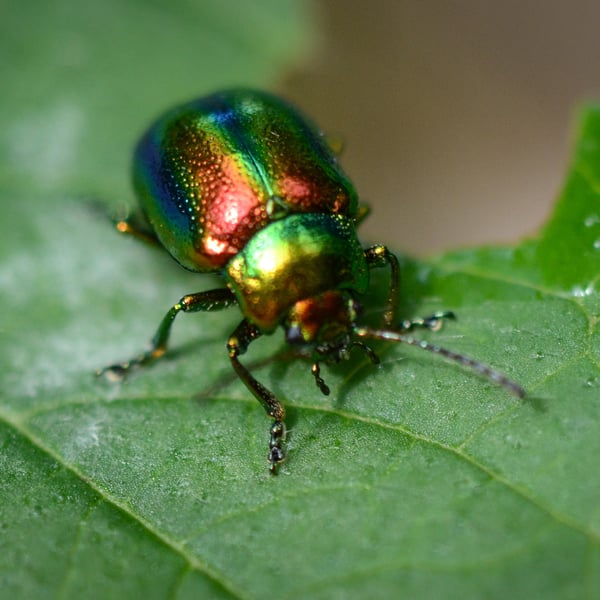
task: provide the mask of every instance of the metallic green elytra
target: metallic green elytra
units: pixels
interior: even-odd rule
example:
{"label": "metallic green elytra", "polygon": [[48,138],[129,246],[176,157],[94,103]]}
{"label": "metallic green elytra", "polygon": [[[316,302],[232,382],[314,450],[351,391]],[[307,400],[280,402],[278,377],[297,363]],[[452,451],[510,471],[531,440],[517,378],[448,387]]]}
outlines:
{"label": "metallic green elytra", "polygon": [[[142,213],[139,217],[117,222],[117,229],[165,248],[184,268],[198,272],[215,272],[223,278],[226,287],[185,295],[165,314],[148,350],[131,360],[98,371],[113,379],[121,379],[130,369],[150,363],[165,353],[173,321],[180,312],[212,311],[238,305],[244,317],[226,343],[232,367],[270,417],[268,464],[273,474],[284,459],[285,410],[281,402],[242,365],[239,359],[253,340],[282,326],[288,343],[313,360],[312,373],[318,388],[326,396],[330,391],[320,374],[320,362],[335,363],[348,356],[353,347],[363,349],[374,363],[379,362],[375,353],[362,339],[381,339],[412,345],[464,364],[523,398],[524,388],[483,363],[415,338],[408,332],[417,327],[438,329],[451,312],[438,312],[425,319],[398,322],[399,267],[397,258],[382,244],[362,249],[355,228],[367,212],[322,133],[292,106],[275,96],[254,90],[238,89],[214,94],[168,111],[152,125],[140,141],[134,155],[134,182]],[[368,289],[370,268],[390,267],[391,282],[381,330],[361,325],[359,297]]]}

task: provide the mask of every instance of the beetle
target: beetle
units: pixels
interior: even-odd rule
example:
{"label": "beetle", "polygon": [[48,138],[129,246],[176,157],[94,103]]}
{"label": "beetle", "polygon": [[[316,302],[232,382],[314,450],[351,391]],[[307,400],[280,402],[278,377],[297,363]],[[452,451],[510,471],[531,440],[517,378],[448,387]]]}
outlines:
{"label": "beetle", "polygon": [[[189,271],[220,274],[226,286],[184,296],[164,315],[148,350],[128,361],[98,370],[112,379],[122,379],[132,368],[146,365],[165,354],[172,325],[178,313],[220,310],[237,304],[244,317],[226,342],[232,368],[270,416],[268,463],[273,474],[284,459],[285,408],[276,396],[253,376],[239,360],[252,342],[282,326],[288,343],[313,361],[311,371],[319,391],[328,396],[330,390],[321,376],[320,363],[337,363],[355,348],[363,349],[374,364],[378,362],[377,354],[362,340],[385,340],[412,345],[466,365],[522,398],[526,391],[517,383],[481,362],[413,337],[410,330],[419,327],[437,330],[453,312],[438,312],[427,318],[398,322],[399,259],[382,244],[363,249],[355,229],[368,212],[322,133],[293,106],[269,93],[242,88],[216,93],[172,109],[157,120],[142,137],[135,150],[133,170],[134,185],[143,217],[117,221],[117,229],[165,248],[178,263]],[[361,307],[357,298],[367,290],[371,268],[389,267],[390,283],[382,327],[377,329],[358,324]]]}

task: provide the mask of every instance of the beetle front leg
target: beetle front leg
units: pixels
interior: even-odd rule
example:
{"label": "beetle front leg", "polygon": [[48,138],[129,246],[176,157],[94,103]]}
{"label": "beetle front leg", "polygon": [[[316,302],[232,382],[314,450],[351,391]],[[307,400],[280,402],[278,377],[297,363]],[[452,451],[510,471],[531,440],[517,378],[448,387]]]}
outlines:
{"label": "beetle front leg", "polygon": [[282,447],[282,443],[285,438],[285,409],[275,395],[252,376],[248,370],[240,362],[238,357],[245,353],[250,343],[262,335],[259,329],[245,318],[229,338],[227,344],[230,360],[237,375],[262,405],[266,412],[273,420],[270,430],[270,434],[268,460],[271,473],[277,474],[277,465],[285,459],[285,453]]}
{"label": "beetle front leg", "polygon": [[152,339],[148,350],[128,361],[106,367],[97,371],[96,376],[104,375],[114,380],[120,380],[134,367],[144,366],[163,356],[166,351],[169,337],[174,320],[180,312],[214,311],[226,308],[236,303],[236,298],[228,288],[222,288],[183,296],[165,315]]}
{"label": "beetle front leg", "polygon": [[397,258],[386,246],[380,245],[375,245],[364,251],[369,268],[377,267],[390,266],[390,284],[387,303],[387,308],[384,314],[384,326],[387,328],[394,327],[396,323],[398,310],[399,276],[399,263]]}
{"label": "beetle front leg", "polygon": [[[397,325],[398,298],[400,283],[400,272],[398,258],[385,246],[379,244],[365,250],[365,257],[370,268],[377,267],[390,266],[390,285],[388,295],[388,307],[384,315],[384,328],[396,329]],[[437,331],[442,327],[444,319],[455,319],[456,317],[452,311],[438,311],[425,318],[417,318],[410,320],[403,320],[400,324],[400,331],[410,331],[417,327],[429,329],[433,331]]]}
{"label": "beetle front leg", "polygon": [[330,388],[329,388],[320,374],[320,366],[318,361],[313,363],[311,368],[311,372],[315,380],[317,386],[323,395],[330,395]]}
{"label": "beetle front leg", "polygon": [[441,328],[445,319],[456,319],[456,314],[452,311],[438,311],[425,318],[417,318],[410,320],[403,320],[400,324],[400,330],[403,332],[411,331],[416,328],[424,328],[433,331],[439,331]]}

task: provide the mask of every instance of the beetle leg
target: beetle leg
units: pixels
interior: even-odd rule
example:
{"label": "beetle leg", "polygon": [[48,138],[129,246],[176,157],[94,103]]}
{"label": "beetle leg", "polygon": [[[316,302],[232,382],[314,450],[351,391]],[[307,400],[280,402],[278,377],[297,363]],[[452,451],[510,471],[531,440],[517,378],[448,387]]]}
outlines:
{"label": "beetle leg", "polygon": [[[365,250],[365,256],[369,267],[381,267],[387,264],[390,266],[391,274],[391,278],[388,299],[388,308],[384,314],[384,327],[395,329],[398,309],[399,277],[400,279],[398,258],[383,245],[377,245]],[[403,320],[400,324],[400,331],[410,331],[415,328],[419,327],[437,331],[442,327],[444,319],[455,319],[456,317],[452,311],[438,311],[425,318],[417,318],[410,320]]]}
{"label": "beetle leg", "polygon": [[117,215],[110,218],[119,233],[129,235],[151,245],[163,248],[162,244],[148,223],[144,215],[139,212],[133,212],[121,218]]}
{"label": "beetle leg", "polygon": [[384,314],[384,326],[389,328],[395,326],[398,310],[399,274],[399,263],[397,258],[386,246],[380,245],[375,245],[365,250],[365,257],[370,268],[375,268],[389,265],[391,271],[390,282],[387,304],[387,308]]}
{"label": "beetle leg", "polygon": [[452,311],[438,311],[425,318],[417,318],[410,320],[403,320],[400,324],[400,330],[404,332],[410,331],[418,327],[421,328],[425,328],[434,331],[439,331],[441,328],[445,319],[456,319],[456,314]]}
{"label": "beetle leg", "polygon": [[91,209],[101,217],[110,221],[118,232],[132,236],[154,246],[163,247],[161,243],[141,211],[130,211],[122,208],[113,212],[103,203],[96,201],[91,201],[88,204]]}
{"label": "beetle leg", "polygon": [[313,363],[311,368],[311,372],[315,380],[317,386],[322,393],[322,394],[326,396],[330,394],[330,389],[327,385],[324,380],[320,375],[320,367],[318,361]]}
{"label": "beetle leg", "polygon": [[285,437],[285,409],[275,395],[252,376],[246,367],[241,364],[238,357],[246,352],[250,343],[262,335],[259,329],[244,318],[227,341],[227,347],[232,365],[236,373],[250,391],[260,402],[268,415],[274,419],[270,429],[270,435],[268,459],[270,472],[276,475],[277,465],[285,459],[285,454],[282,448],[282,443]]}
{"label": "beetle leg", "polygon": [[145,228],[131,218],[127,218],[114,221],[114,225],[119,232],[136,238],[150,245],[158,247],[162,247],[161,243],[152,230]]}
{"label": "beetle leg", "polygon": [[171,328],[175,318],[180,312],[214,311],[226,308],[236,303],[236,298],[228,288],[222,288],[183,296],[165,315],[152,339],[148,350],[128,361],[103,368],[95,373],[99,376],[104,375],[114,380],[120,380],[134,367],[143,366],[161,357],[166,351]]}

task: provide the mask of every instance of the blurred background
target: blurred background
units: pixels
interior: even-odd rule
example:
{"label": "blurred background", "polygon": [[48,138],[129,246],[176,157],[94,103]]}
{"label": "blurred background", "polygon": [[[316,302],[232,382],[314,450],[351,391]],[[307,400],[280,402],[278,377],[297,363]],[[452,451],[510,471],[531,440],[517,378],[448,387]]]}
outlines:
{"label": "blurred background", "polygon": [[478,0],[373,2],[334,0],[314,5],[319,25],[317,50],[306,63],[284,82],[283,88],[326,128],[341,136],[345,143],[342,162],[373,211],[361,229],[363,237],[385,242],[398,249],[419,254],[461,246],[515,241],[534,232],[544,221],[559,192],[567,165],[578,106],[600,98],[600,3],[586,0],[541,2],[514,0],[489,2]]}
{"label": "blurred background", "polygon": [[600,97],[600,34],[600,5],[590,0],[489,2],[478,0],[410,1],[364,0],[261,0],[225,4],[219,0],[152,2],[133,0],[23,2],[2,0],[3,20],[0,26],[0,76],[3,83],[0,116],[0,182],[4,190],[47,201],[50,195],[92,196],[110,204],[134,203],[128,168],[134,143],[153,118],[172,105],[230,85],[250,85],[274,90],[292,99],[326,131],[344,142],[342,163],[373,212],[360,231],[365,240],[385,242],[396,250],[421,255],[473,244],[510,243],[535,232],[544,221],[559,192],[567,164],[578,105]]}

